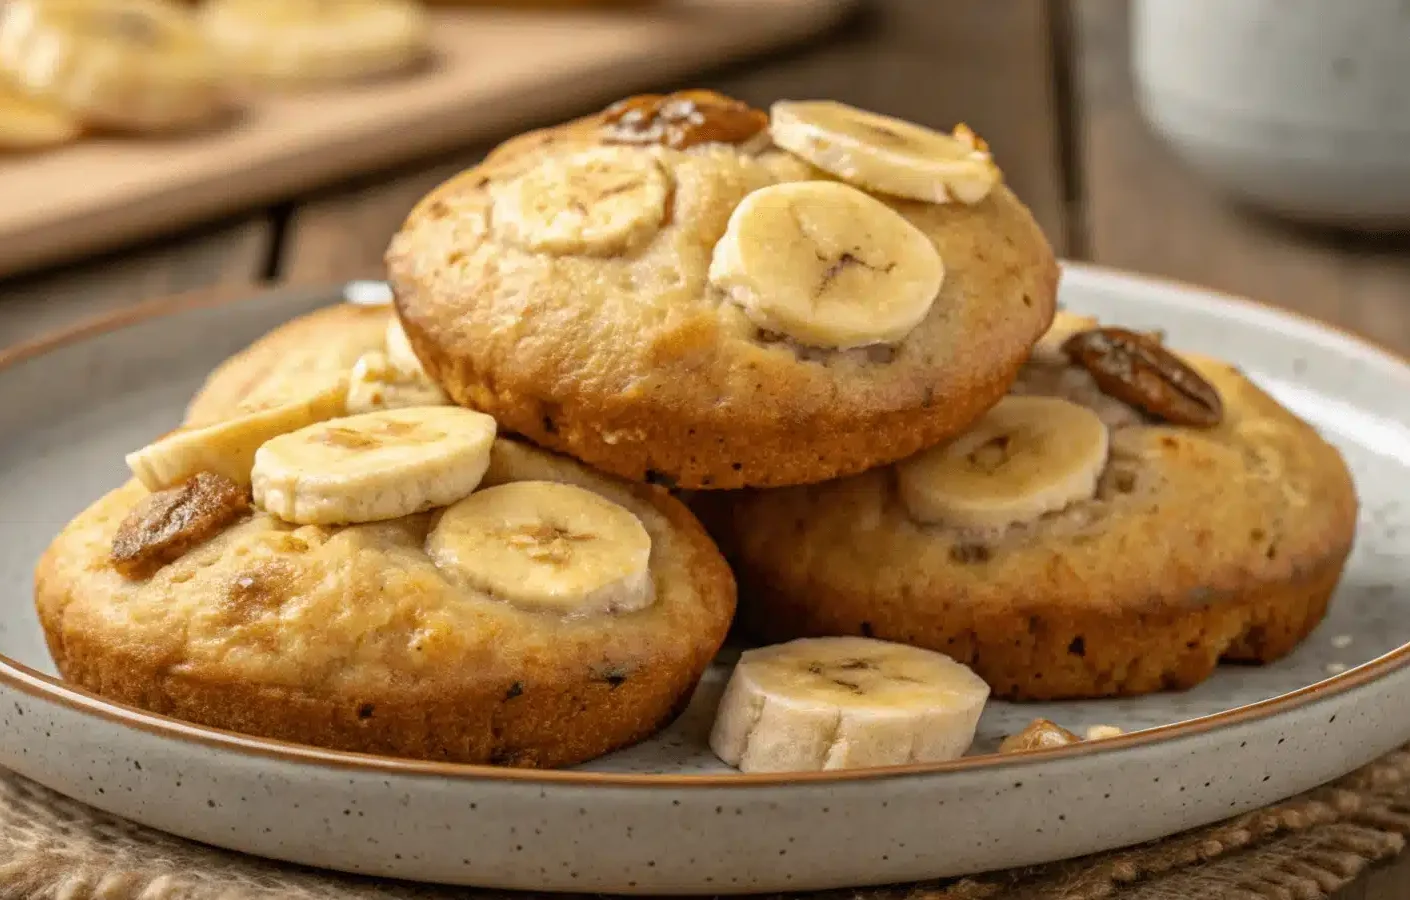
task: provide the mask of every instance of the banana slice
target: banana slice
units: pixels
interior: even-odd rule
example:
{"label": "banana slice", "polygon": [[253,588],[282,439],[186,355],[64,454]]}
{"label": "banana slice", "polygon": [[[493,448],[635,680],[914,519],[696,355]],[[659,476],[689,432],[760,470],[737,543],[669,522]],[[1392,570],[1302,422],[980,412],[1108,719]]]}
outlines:
{"label": "banana slice", "polygon": [[270,439],[343,414],[347,395],[347,378],[339,376],[315,380],[295,399],[274,400],[265,405],[251,405],[235,416],[201,427],[179,429],[126,457],[127,465],[148,490],[156,492],[182,482],[202,471],[217,473],[242,486],[249,485],[257,450]]}
{"label": "banana slice", "polygon": [[422,378],[430,383],[431,379],[414,350],[398,318],[394,317],[389,320],[385,334],[386,357],[391,365],[404,376]]}
{"label": "banana slice", "polygon": [[725,690],[710,737],[710,746],[719,758],[745,772],[813,771],[936,762],[958,758],[970,747],[990,688],[966,667],[941,654],[904,645],[856,637],[808,638],[743,653]]}
{"label": "banana slice", "polygon": [[340,81],[382,75],[407,68],[423,59],[429,50],[429,24],[421,5],[402,0],[209,0],[200,11],[200,22],[209,41],[228,61],[231,69],[252,79],[287,83]]}
{"label": "banana slice", "polygon": [[758,327],[785,334],[807,345],[843,349],[902,340],[926,316],[944,281],[944,264],[928,237],[885,204],[855,189],[833,181],[782,183],[748,194],[730,217],[726,232],[716,245],[709,271],[710,282],[732,299]]}
{"label": "banana slice", "polygon": [[58,105],[26,95],[5,84],[0,84],[0,152],[34,150],[64,144],[77,138],[82,130],[79,121]]}
{"label": "banana slice", "polygon": [[497,427],[492,417],[458,407],[446,406],[380,411],[322,422],[272,439],[257,450],[252,471],[253,495],[257,505],[287,522],[303,525],[328,525],[371,522],[397,518],[454,503],[473,492],[487,468]]}
{"label": "banana slice", "polygon": [[527,481],[513,482],[478,491],[446,510],[426,540],[427,552],[439,567],[472,588],[524,609],[573,617],[638,610],[655,601],[649,568],[651,540],[640,520],[626,509],[584,488],[555,482]]}
{"label": "banana slice", "polygon": [[597,147],[549,159],[498,189],[494,197],[492,226],[508,241],[530,252],[608,256],[633,250],[655,234],[664,220],[670,184],[665,173],[650,152],[636,147]]}
{"label": "banana slice", "polygon": [[770,108],[770,130],[774,143],[841,179],[860,187],[896,196],[937,204],[957,200],[968,205],[981,202],[1002,178],[985,143],[963,124],[949,135],[891,117],[871,113],[831,101],[779,101]]}
{"label": "banana slice", "polygon": [[354,365],[350,375],[347,398],[347,411],[349,415],[392,409],[449,405],[450,399],[443,390],[422,373],[410,374],[392,364],[385,353],[371,352],[360,357]]}
{"label": "banana slice", "polygon": [[0,70],[25,91],[60,104],[84,120],[108,127],[147,132],[186,128],[209,121],[226,108],[222,71],[189,11],[168,0],[10,0],[0,6]]}
{"label": "banana slice", "polygon": [[1011,396],[1004,398],[962,436],[903,461],[896,467],[900,495],[911,515],[918,521],[967,529],[991,530],[1032,520],[1094,495],[1108,456],[1109,432],[1099,417],[1087,408],[1058,398],[1037,396]]}
{"label": "banana slice", "polygon": [[354,414],[392,408],[448,405],[452,402],[448,394],[430,377],[417,356],[399,320],[393,316],[388,322],[384,338],[386,353],[366,353],[355,365],[350,379],[348,401],[349,412]]}

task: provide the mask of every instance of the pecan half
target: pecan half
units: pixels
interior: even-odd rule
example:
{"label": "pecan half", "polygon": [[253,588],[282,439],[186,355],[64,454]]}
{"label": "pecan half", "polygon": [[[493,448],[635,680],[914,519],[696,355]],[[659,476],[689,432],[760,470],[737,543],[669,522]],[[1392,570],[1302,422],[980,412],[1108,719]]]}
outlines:
{"label": "pecan half", "polygon": [[1150,415],[1177,425],[1211,427],[1219,424],[1223,415],[1222,401],[1216,389],[1151,336],[1119,328],[1101,328],[1078,333],[1065,341],[1062,348],[1067,357],[1087,370],[1103,392],[1141,410]]}
{"label": "pecan half", "polygon": [[647,94],[624,99],[607,108],[602,115],[604,136],[609,142],[635,144],[659,144],[675,149],[683,149],[703,143],[744,143],[762,132],[768,125],[767,113],[713,91],[691,90],[665,95]]}
{"label": "pecan half", "polygon": [[110,553],[111,563],[120,573],[129,578],[147,578],[163,566],[179,558],[191,548],[215,535],[250,508],[247,492],[229,479],[219,474],[203,472],[174,487],[148,495],[125,518],[115,534]]}
{"label": "pecan half", "polygon": [[999,753],[1008,753],[1065,746],[1080,742],[1080,738],[1068,730],[1047,719],[1038,718],[1034,720],[1019,733],[1007,736],[1000,744]]}

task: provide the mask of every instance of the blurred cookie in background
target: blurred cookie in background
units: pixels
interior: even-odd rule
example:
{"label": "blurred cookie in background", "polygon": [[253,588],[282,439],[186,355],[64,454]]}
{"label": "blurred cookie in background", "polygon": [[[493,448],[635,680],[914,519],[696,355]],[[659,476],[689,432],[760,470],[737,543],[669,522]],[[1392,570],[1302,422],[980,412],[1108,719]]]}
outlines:
{"label": "blurred cookie in background", "polygon": [[208,124],[228,110],[225,73],[187,8],[167,0],[13,0],[0,6],[0,73],[22,93],[69,113],[86,124],[110,130],[146,133],[186,130]]}
{"label": "blurred cookie in background", "polygon": [[421,4],[408,0],[210,0],[199,7],[197,17],[208,42],[217,50],[236,79],[249,82],[283,84],[326,83],[371,78],[409,69],[426,59],[430,46],[430,24]]}
{"label": "blurred cookie in background", "polygon": [[8,83],[0,82],[0,153],[38,150],[67,143],[77,138],[81,132],[80,122],[64,108],[56,104],[29,96]]}

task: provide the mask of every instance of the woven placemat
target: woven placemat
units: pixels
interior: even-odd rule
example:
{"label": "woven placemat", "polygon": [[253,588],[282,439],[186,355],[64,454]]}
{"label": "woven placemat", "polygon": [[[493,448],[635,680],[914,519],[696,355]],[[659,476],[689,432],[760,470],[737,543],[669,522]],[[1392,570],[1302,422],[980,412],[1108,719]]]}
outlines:
{"label": "woven placemat", "polygon": [[[1318,900],[1351,881],[1368,865],[1400,853],[1410,832],[1410,750],[1409,746],[1331,784],[1271,807],[1152,844],[1061,863],[947,882],[808,895],[821,900],[1184,900]],[[0,898],[19,900],[270,900],[274,898],[380,900],[527,900],[535,895],[421,886],[338,875],[261,860],[171,837],[76,803],[14,774],[0,773]]]}

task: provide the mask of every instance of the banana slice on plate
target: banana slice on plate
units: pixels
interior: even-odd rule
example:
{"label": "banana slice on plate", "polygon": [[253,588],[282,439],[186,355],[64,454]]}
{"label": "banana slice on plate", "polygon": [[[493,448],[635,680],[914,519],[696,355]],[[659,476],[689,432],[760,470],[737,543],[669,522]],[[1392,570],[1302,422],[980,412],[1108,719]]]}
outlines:
{"label": "banana slice on plate", "polygon": [[711,748],[723,761],[745,772],[811,771],[935,762],[959,758],[969,748],[989,693],[988,685],[968,668],[937,652],[855,636],[805,639],[744,652],[726,687],[710,737]]}
{"label": "banana slice on plate", "polygon": [[390,409],[448,405],[450,400],[443,390],[422,373],[409,373],[391,363],[386,353],[369,352],[358,359],[351,370],[347,398],[347,412],[351,415]]}
{"label": "banana slice on plate", "polygon": [[770,108],[770,132],[774,143],[848,183],[885,194],[937,204],[955,200],[969,205],[982,201],[1002,178],[985,143],[963,124],[949,135],[898,119],[865,111],[832,101],[779,101]]}
{"label": "banana slice on plate", "polygon": [[223,73],[189,11],[168,0],[10,0],[0,6],[0,71],[25,91],[58,103],[85,121],[112,128],[146,132],[182,129],[205,123],[226,110]]}
{"label": "banana slice on plate", "polygon": [[843,349],[901,340],[924,319],[938,295],[944,276],[944,265],[931,240],[896,211],[859,190],[831,181],[788,182],[759,189],[746,196],[730,217],[725,234],[715,247],[709,272],[710,282],[738,305],[758,327],[790,336],[807,345]]}
{"label": "banana slice on plate", "polygon": [[664,220],[670,184],[663,170],[651,154],[635,147],[599,147],[548,159],[495,191],[492,220],[494,229],[507,241],[530,252],[608,256],[636,248],[656,233]]}
{"label": "banana slice on plate", "polygon": [[897,465],[899,493],[910,514],[918,521],[967,529],[994,530],[1031,520],[1093,496],[1108,457],[1109,434],[1101,419],[1090,409],[1058,398],[1038,396],[1008,396],[1001,401],[960,437],[911,457]]}
{"label": "banana slice on plate", "polygon": [[339,81],[378,76],[407,68],[423,59],[429,50],[429,24],[421,5],[407,0],[208,0],[198,13],[207,38],[228,61],[233,71],[256,80],[290,83]]}
{"label": "banana slice on plate", "polygon": [[133,473],[149,491],[159,491],[184,481],[200,472],[217,473],[242,486],[249,485],[257,450],[269,439],[344,414],[347,391],[347,380],[341,376],[312,381],[297,398],[274,400],[265,405],[250,407],[235,416],[201,427],[179,429],[126,456],[126,462]]}
{"label": "banana slice on plate", "polygon": [[251,474],[254,500],[262,508],[286,522],[303,525],[334,525],[371,522],[401,517],[454,503],[472,493],[488,466],[497,425],[492,417],[452,405],[389,410],[329,420],[273,438],[258,449]]}
{"label": "banana slice on plate", "polygon": [[635,514],[597,494],[577,486],[545,481],[524,481],[504,484],[478,491],[446,510],[426,540],[427,551],[439,567],[471,588],[525,609],[569,617],[628,612],[649,606],[655,599],[649,568],[651,539]]}
{"label": "banana slice on plate", "polygon": [[54,103],[29,96],[0,82],[0,152],[37,150],[70,142],[79,136],[81,129],[79,121],[62,107]]}

